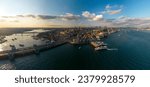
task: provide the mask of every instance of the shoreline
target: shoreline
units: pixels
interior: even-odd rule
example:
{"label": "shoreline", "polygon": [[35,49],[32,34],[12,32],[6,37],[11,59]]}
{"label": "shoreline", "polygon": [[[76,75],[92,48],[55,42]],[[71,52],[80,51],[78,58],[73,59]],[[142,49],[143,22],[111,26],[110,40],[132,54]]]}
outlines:
{"label": "shoreline", "polygon": [[[62,43],[57,43],[50,45],[42,45],[35,47],[37,48],[30,47],[18,49],[17,48],[16,52],[15,52],[11,54],[8,53],[11,53],[11,50],[3,51],[0,52],[0,60],[7,60],[8,59],[13,60],[17,58],[26,56],[34,54],[39,55],[40,53],[41,52],[49,50],[53,48],[56,48],[57,47],[65,44],[69,42],[60,42]],[[10,58],[11,55],[12,58]]]}
{"label": "shoreline", "polygon": [[[0,60],[7,60],[5,59],[13,60],[17,58],[30,55],[35,54],[35,55],[39,55],[40,53],[41,52],[57,47],[65,44],[68,43],[72,45],[84,45],[86,44],[91,45],[91,42],[95,42],[94,43],[99,45],[100,46],[95,46],[92,48],[97,49],[98,47],[98,50],[104,49],[106,49],[101,46],[104,44],[100,45],[101,43],[102,42],[101,39],[105,38],[111,34],[116,32],[119,30],[115,29],[113,29],[107,30],[109,29],[99,30],[102,28],[90,29],[91,30],[87,29],[88,30],[75,28],[73,29],[67,30],[69,29],[63,30],[56,30],[48,32],[42,32],[40,33],[35,37],[39,38],[43,38],[49,40],[48,43],[47,43],[43,45],[34,45],[31,47],[22,48],[16,49],[15,45],[12,47],[11,48],[13,49],[9,50],[1,51],[0,54]],[[100,42],[100,43],[96,43],[99,42]]]}

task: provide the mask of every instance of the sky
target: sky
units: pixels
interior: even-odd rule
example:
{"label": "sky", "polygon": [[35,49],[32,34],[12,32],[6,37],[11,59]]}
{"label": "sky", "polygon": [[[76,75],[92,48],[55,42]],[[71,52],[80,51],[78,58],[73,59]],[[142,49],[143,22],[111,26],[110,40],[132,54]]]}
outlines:
{"label": "sky", "polygon": [[83,26],[101,26],[120,27],[148,27],[150,24],[150,9],[149,11],[150,5],[150,0],[0,0],[0,28],[7,27],[62,27]]}

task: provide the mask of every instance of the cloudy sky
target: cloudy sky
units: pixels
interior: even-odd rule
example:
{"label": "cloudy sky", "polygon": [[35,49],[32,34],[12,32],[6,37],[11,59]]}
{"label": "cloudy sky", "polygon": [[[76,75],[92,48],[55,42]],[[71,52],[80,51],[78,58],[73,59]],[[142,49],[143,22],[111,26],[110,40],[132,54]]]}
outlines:
{"label": "cloudy sky", "polygon": [[105,26],[122,27],[120,26],[127,27],[127,26],[132,27],[136,26],[139,27],[146,27],[150,25],[150,9],[149,11],[150,5],[150,0],[0,0],[0,26],[1,28],[6,27],[58,27],[79,26]]}

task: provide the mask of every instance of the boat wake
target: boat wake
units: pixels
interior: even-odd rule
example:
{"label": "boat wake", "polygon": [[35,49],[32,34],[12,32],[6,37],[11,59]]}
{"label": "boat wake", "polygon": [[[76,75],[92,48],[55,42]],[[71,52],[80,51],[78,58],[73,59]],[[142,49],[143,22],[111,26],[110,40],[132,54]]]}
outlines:
{"label": "boat wake", "polygon": [[119,49],[115,48],[109,48],[106,50],[113,51],[117,51]]}

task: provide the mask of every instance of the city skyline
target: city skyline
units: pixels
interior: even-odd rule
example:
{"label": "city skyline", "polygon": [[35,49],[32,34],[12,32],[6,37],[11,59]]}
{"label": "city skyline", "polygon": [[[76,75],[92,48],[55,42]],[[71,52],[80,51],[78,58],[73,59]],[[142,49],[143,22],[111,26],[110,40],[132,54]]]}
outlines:
{"label": "city skyline", "polygon": [[148,0],[124,0],[126,1],[118,0],[68,0],[19,0],[11,0],[13,1],[7,0],[0,0],[0,28],[11,27],[62,27],[83,26],[101,26],[122,27],[148,27],[150,24],[150,11],[148,10],[150,1]]}

